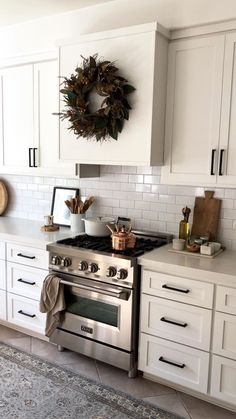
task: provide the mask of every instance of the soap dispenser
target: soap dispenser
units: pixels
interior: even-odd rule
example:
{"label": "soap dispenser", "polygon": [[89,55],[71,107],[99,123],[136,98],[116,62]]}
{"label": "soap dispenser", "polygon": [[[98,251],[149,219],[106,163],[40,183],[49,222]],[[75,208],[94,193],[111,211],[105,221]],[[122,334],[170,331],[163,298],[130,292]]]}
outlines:
{"label": "soap dispenser", "polygon": [[190,208],[187,207],[187,206],[182,209],[182,213],[184,217],[180,222],[179,227],[179,237],[180,239],[184,239],[187,242],[190,235],[189,218],[189,216],[191,212]]}

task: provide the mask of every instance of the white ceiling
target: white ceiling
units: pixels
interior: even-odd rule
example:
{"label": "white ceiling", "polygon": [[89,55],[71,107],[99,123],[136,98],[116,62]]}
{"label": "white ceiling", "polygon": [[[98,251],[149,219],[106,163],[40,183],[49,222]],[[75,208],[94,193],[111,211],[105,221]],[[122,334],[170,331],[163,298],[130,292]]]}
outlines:
{"label": "white ceiling", "polygon": [[65,12],[77,9],[105,3],[113,0],[0,0],[0,27],[13,24],[42,17]]}

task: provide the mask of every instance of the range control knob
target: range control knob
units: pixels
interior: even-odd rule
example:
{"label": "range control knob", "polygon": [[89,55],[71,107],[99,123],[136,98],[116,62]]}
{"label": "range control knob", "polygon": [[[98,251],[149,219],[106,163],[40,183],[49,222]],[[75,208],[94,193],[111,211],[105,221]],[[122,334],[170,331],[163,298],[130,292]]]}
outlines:
{"label": "range control knob", "polygon": [[78,268],[80,271],[84,271],[88,270],[88,263],[85,261],[80,261],[79,266],[78,264]]}
{"label": "range control knob", "polygon": [[117,279],[121,279],[122,280],[126,279],[128,275],[128,271],[125,269],[119,269],[117,273]]}
{"label": "range control knob", "polygon": [[70,258],[68,257],[64,257],[61,261],[61,265],[65,267],[71,266],[72,262]]}
{"label": "range control knob", "polygon": [[51,264],[53,265],[57,265],[55,266],[61,265],[61,260],[62,260],[60,256],[54,255],[53,257],[52,255]]}
{"label": "range control knob", "polygon": [[91,273],[96,273],[99,269],[98,265],[95,263],[90,263],[88,267],[88,271]]}
{"label": "range control knob", "polygon": [[109,266],[107,270],[106,275],[108,277],[114,277],[116,275],[117,271],[117,269],[115,267],[111,266]]}

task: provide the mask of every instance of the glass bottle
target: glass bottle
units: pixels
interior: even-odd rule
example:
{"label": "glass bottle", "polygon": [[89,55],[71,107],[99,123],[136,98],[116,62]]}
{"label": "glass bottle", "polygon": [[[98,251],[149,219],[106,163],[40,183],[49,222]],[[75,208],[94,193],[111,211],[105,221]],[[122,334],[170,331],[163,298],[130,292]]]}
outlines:
{"label": "glass bottle", "polygon": [[189,221],[189,216],[191,212],[190,208],[187,207],[187,206],[182,209],[182,213],[184,217],[184,219],[180,221],[179,226],[179,238],[181,239],[183,239],[187,242],[190,235],[190,230]]}

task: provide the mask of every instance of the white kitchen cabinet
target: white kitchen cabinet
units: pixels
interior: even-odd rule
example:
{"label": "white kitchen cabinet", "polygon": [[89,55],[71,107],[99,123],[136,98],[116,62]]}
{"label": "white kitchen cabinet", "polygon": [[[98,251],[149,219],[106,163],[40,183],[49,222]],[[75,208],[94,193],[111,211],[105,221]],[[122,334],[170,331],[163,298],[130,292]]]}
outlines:
{"label": "white kitchen cabinet", "polygon": [[140,341],[139,364],[139,369],[143,371],[170,381],[177,384],[185,386],[203,393],[207,391],[209,360],[209,354],[205,352],[172,342],[142,333],[141,332]]}
{"label": "white kitchen cabinet", "polygon": [[24,58],[28,63],[21,64],[21,58],[16,61],[9,60],[9,64],[5,63],[0,70],[1,83],[0,88],[0,162],[1,172],[6,173],[16,173],[42,175],[70,175],[74,174],[74,165],[59,161],[59,117],[53,114],[59,112],[59,69],[57,53],[43,54],[40,57],[36,56]]}
{"label": "white kitchen cabinet", "polygon": [[17,264],[19,263],[15,263],[7,262],[7,288],[8,292],[19,295],[23,296],[27,296],[29,298],[34,299],[38,301],[40,300],[41,291],[44,279],[46,275],[45,270],[32,267],[24,266]]}
{"label": "white kitchen cabinet", "polygon": [[46,269],[48,268],[48,254],[46,250],[39,249],[34,247],[26,246],[23,243],[22,245],[17,243],[7,243],[7,260],[10,262],[15,262],[20,264],[29,266],[37,268]]}
{"label": "white kitchen cabinet", "polygon": [[165,158],[165,166],[162,171],[161,181],[165,183],[180,184],[216,184],[220,124],[222,84],[224,53],[224,35],[211,35],[204,38],[193,38],[186,40],[181,40],[171,43],[169,47],[166,119]]}
{"label": "white kitchen cabinet", "polygon": [[219,185],[230,186],[236,186],[236,167],[235,163],[236,159],[236,59],[235,55],[236,37],[236,33],[234,32],[226,35],[225,52],[224,69],[223,86],[222,103],[221,124],[219,150],[219,168],[217,182]]}
{"label": "white kitchen cabinet", "polygon": [[142,282],[142,292],[150,295],[157,296],[176,301],[207,308],[212,308],[213,300],[213,294],[214,288],[213,284],[208,283],[200,281],[195,281],[188,278],[180,277],[163,273],[164,272],[157,272],[145,269],[143,269],[142,274],[143,279]]}
{"label": "white kitchen cabinet", "polygon": [[236,361],[218,356],[213,355],[212,364],[211,389],[211,395],[216,398],[235,406],[236,402]]}
{"label": "white kitchen cabinet", "polygon": [[203,350],[209,351],[211,330],[211,323],[212,311],[182,303],[167,300],[153,296],[142,294],[141,313],[141,332],[167,339]]}
{"label": "white kitchen cabinet", "polygon": [[[132,107],[129,116],[129,120],[125,122],[123,130],[119,135],[117,142],[112,138],[106,141],[100,142],[78,138],[72,132],[68,130],[69,124],[66,120],[61,121],[60,132],[60,158],[64,160],[90,164],[129,165],[159,165],[163,163],[164,122],[165,108],[167,61],[167,32],[156,24],[148,24],[82,36],[76,44],[75,41],[60,43],[60,75],[69,77],[82,62],[81,56],[86,57],[96,54],[105,60],[114,61],[119,70],[120,74],[127,78],[128,82],[136,88],[135,92],[129,95],[128,99]],[[60,103],[62,111],[64,105],[62,97]]]}
{"label": "white kitchen cabinet", "polygon": [[0,103],[0,116],[1,164],[1,169],[7,168],[15,170],[16,172],[29,166],[29,148],[33,146],[33,119],[34,115],[33,108],[33,66],[29,64],[6,68],[0,70],[1,83],[0,88],[0,94],[1,98]]}
{"label": "white kitchen cabinet", "polygon": [[216,295],[216,310],[218,311],[236,315],[236,289],[228,287],[220,286],[221,285],[217,286]]}
{"label": "white kitchen cabinet", "polygon": [[236,332],[236,316],[228,314],[216,312],[215,314],[214,325],[215,325],[214,330],[213,347],[213,351],[215,354],[230,358],[236,360],[236,338],[235,340]]}
{"label": "white kitchen cabinet", "polygon": [[7,299],[6,295],[7,295],[6,291],[0,289],[0,320],[5,320],[3,321],[7,320],[7,310],[6,297]]}
{"label": "white kitchen cabinet", "polygon": [[7,296],[8,316],[8,320],[9,322],[25,328],[39,333],[44,334],[45,327],[46,321],[46,314],[39,312],[39,305],[38,301],[37,301],[10,293],[8,292]]}
{"label": "white kitchen cabinet", "polygon": [[44,335],[45,328],[46,316],[39,311],[39,304],[43,282],[44,278],[48,275],[48,252],[41,248],[28,246],[25,242],[22,243],[8,242],[6,246],[7,268],[7,279],[6,283],[7,297],[7,321],[13,325],[21,326],[29,331],[35,332]]}

